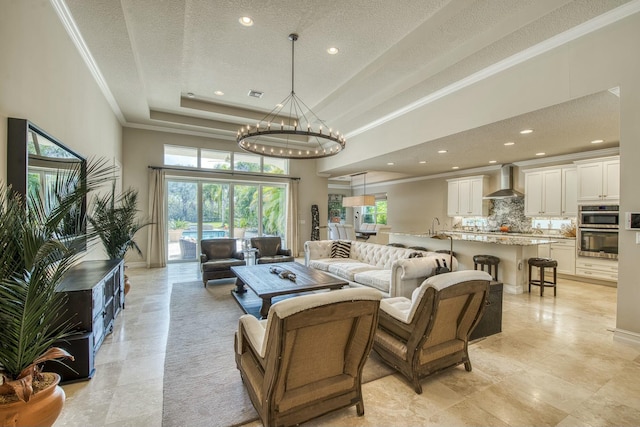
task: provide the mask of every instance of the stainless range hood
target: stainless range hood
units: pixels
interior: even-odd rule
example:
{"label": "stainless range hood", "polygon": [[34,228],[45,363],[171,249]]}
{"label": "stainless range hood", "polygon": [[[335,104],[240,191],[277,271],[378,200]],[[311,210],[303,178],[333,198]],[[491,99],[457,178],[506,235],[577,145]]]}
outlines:
{"label": "stainless range hood", "polygon": [[501,189],[487,195],[482,198],[486,199],[503,199],[510,198],[523,197],[523,194],[513,189],[513,164],[508,164],[502,166],[500,173],[500,177]]}

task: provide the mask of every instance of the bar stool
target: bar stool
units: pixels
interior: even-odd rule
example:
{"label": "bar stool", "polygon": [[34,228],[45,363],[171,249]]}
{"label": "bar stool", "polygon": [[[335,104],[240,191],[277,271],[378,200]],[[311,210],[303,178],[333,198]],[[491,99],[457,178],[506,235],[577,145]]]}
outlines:
{"label": "bar stool", "polygon": [[[554,297],[556,296],[557,272],[557,266],[558,264],[556,260],[549,258],[528,258],[529,281],[528,285],[529,293],[531,292],[531,285],[540,286],[540,296],[543,296],[544,292],[544,287],[553,287],[554,293]],[[553,268],[553,281],[545,280],[545,268]],[[532,267],[539,267],[539,280],[532,279]]]}
{"label": "bar stool", "polygon": [[480,270],[484,271],[486,265],[487,267],[487,272],[492,276],[495,281],[498,281],[498,264],[500,263],[500,259],[498,257],[490,255],[473,255],[474,266],[474,270],[477,270],[478,265],[480,265]]}

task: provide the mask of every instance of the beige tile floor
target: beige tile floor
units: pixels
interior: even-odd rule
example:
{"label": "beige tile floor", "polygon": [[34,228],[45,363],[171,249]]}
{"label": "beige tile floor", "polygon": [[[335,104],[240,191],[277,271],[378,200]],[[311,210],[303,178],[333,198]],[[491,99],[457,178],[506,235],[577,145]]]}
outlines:
{"label": "beige tile floor", "polygon": [[[503,331],[469,346],[473,372],[467,373],[461,366],[423,381],[423,394],[419,395],[397,374],[363,385],[366,415],[358,418],[353,408],[342,410],[313,421],[307,425],[372,426],[605,426],[640,426],[640,348],[613,340],[611,329],[615,326],[616,289],[561,279],[556,298],[548,291],[542,299],[538,293],[504,296]],[[170,264],[166,269],[127,269],[134,287],[127,297],[126,308],[116,321],[114,332],[106,338],[96,357],[97,374],[92,380],[65,386],[67,399],[63,412],[54,426],[161,426],[163,389],[162,382],[171,284],[199,278],[197,263]]]}

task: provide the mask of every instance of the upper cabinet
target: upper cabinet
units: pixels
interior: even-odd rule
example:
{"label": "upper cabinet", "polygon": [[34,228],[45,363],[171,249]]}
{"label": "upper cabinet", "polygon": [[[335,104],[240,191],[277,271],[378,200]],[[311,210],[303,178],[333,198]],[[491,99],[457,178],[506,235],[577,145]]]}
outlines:
{"label": "upper cabinet", "polygon": [[553,168],[543,168],[524,171],[525,175],[525,216],[544,216],[548,217],[577,216],[576,177],[576,172],[575,167],[555,167]]}
{"label": "upper cabinet", "polygon": [[620,175],[619,156],[617,156],[585,161],[575,161],[577,168],[578,202],[596,202],[619,203],[620,194],[619,187]]}
{"label": "upper cabinet", "polygon": [[486,181],[485,176],[477,176],[464,178],[447,180],[448,184],[448,195],[447,214],[452,217],[457,216],[486,216],[488,209],[487,203],[483,199],[483,193]]}

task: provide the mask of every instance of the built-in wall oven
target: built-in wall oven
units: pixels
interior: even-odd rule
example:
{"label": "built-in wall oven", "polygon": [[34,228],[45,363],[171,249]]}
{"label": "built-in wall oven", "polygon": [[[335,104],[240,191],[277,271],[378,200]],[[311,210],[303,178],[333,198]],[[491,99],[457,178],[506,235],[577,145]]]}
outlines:
{"label": "built-in wall oven", "polygon": [[579,205],[578,219],[577,250],[579,256],[585,256],[614,259],[618,258],[619,207],[619,205]]}

